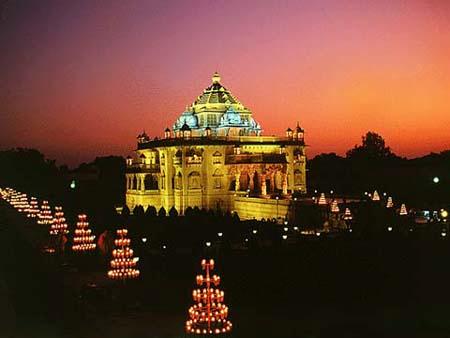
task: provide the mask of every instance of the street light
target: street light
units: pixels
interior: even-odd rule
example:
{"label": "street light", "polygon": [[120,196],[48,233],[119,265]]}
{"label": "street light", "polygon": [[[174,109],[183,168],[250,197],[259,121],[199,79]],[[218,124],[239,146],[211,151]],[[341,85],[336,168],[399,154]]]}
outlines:
{"label": "street light", "polygon": [[438,184],[440,180],[439,177],[435,176],[433,179],[433,183],[437,184],[437,182]]}

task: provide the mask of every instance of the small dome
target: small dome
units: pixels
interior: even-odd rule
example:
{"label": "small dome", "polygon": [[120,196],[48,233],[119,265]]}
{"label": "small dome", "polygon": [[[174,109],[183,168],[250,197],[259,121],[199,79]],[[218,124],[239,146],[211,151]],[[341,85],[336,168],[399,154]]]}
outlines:
{"label": "small dome", "polygon": [[211,129],[208,125],[205,129],[205,130],[209,130],[210,132]]}
{"label": "small dome", "polygon": [[165,132],[170,132],[171,130],[167,127],[165,130]]}
{"label": "small dome", "polygon": [[286,131],[287,132],[292,132],[292,130],[289,126]]}
{"label": "small dome", "polygon": [[145,159],[147,157],[143,154],[141,154],[140,157],[141,159]]}
{"label": "small dome", "polygon": [[129,155],[128,155],[126,159],[128,159],[128,160],[133,158]]}

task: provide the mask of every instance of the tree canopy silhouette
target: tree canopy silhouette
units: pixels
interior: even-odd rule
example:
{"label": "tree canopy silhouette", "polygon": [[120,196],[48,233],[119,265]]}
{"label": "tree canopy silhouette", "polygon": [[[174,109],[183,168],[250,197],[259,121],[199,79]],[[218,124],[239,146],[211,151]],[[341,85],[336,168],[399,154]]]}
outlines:
{"label": "tree canopy silhouette", "polygon": [[385,159],[396,158],[397,156],[392,152],[390,148],[386,146],[385,141],[382,136],[374,132],[370,131],[366,133],[366,135],[362,136],[362,145],[357,145],[352,149],[348,151],[346,155],[348,159],[355,160],[381,160]]}

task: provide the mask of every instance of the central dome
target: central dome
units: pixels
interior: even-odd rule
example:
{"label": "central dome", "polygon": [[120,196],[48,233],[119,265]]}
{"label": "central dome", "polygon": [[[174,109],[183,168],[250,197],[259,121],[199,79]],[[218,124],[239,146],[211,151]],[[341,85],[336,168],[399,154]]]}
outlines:
{"label": "central dome", "polygon": [[[262,131],[260,127],[252,117],[252,112],[248,109],[226,88],[221,83],[221,77],[216,71],[212,77],[212,84],[203,90],[203,92],[181,115],[174,124],[173,128],[176,133],[186,122],[193,131],[198,130],[198,134],[202,134],[205,128],[209,127],[214,135],[228,135],[237,133],[240,135],[258,134]],[[230,134],[230,127],[234,130]]]}

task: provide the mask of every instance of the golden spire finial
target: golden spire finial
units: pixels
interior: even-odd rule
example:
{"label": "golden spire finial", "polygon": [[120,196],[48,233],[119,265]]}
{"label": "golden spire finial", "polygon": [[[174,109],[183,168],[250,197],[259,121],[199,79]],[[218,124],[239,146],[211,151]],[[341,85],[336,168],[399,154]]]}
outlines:
{"label": "golden spire finial", "polygon": [[212,78],[212,82],[213,84],[220,83],[221,78],[218,72],[217,71],[213,74]]}

